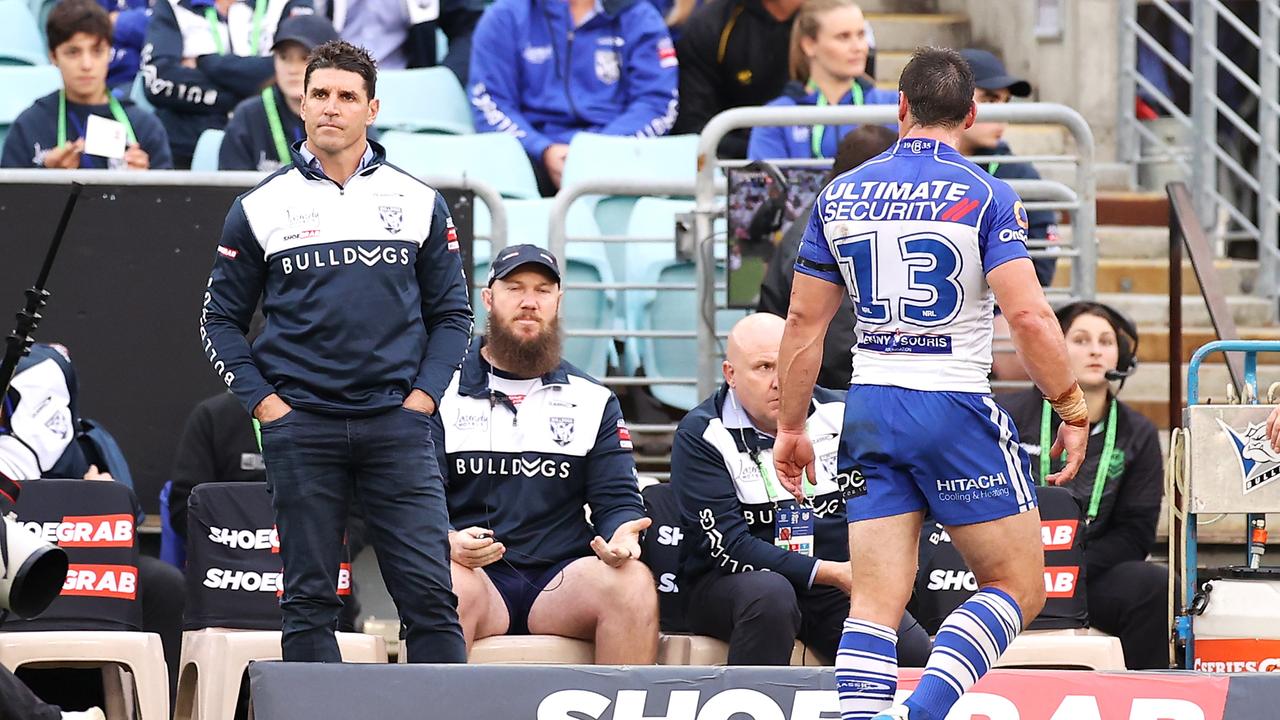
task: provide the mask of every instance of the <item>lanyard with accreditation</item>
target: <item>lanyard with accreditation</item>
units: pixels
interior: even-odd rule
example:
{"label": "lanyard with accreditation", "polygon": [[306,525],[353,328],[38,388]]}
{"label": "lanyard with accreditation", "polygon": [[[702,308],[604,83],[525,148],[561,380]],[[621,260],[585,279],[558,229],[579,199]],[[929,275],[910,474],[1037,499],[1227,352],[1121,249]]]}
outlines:
{"label": "lanyard with accreditation", "polygon": [[[771,449],[760,450],[754,442],[747,442],[745,431],[741,435],[749,456],[759,472],[768,501],[773,504],[775,531],[774,545],[779,548],[811,557],[814,555],[815,517],[811,501],[808,506],[795,505],[785,508],[778,508],[780,500],[791,499],[791,495],[780,487],[780,483],[771,477],[769,469],[773,462]],[[802,493],[810,502],[816,493],[816,485],[811,478],[805,478],[802,484]]]}
{"label": "lanyard with accreditation", "polygon": [[[262,32],[268,0],[256,0],[254,10],[252,32],[250,39],[250,55],[255,56],[259,54]],[[227,51],[222,38],[217,9],[211,5],[205,8],[204,14],[209,26],[217,54],[225,55]]]}
{"label": "lanyard with accreditation", "polygon": [[[1094,483],[1085,522],[1091,522],[1097,517],[1104,492],[1107,476],[1110,470],[1115,441],[1117,413],[1117,401],[1112,398],[1108,415],[1103,448],[1095,475]],[[1045,485],[1045,479],[1050,473],[1051,454],[1050,447],[1051,410],[1049,402],[1043,402],[1040,439],[1041,450],[1039,458],[1040,470],[1039,480],[1041,485]]]}
{"label": "lanyard with accreditation", "polygon": [[[135,145],[137,141],[133,128],[120,102],[108,92],[108,105],[114,118],[124,126],[129,145]],[[59,111],[57,131],[57,145],[61,146],[67,142],[67,119],[66,96],[65,91],[59,91]]]}
{"label": "lanyard with accreditation", "polygon": [[[822,147],[826,125],[816,125],[811,132],[811,150],[814,158],[823,158]],[[860,106],[864,104],[864,93],[862,88],[855,80],[851,85],[851,105]],[[816,107],[824,107],[829,104],[824,94],[820,90],[817,96]]]}

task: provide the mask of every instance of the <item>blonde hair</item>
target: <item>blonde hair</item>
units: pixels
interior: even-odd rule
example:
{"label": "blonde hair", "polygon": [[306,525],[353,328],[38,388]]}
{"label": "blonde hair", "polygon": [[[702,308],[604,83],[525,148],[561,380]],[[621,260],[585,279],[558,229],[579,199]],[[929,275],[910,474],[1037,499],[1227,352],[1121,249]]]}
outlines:
{"label": "blonde hair", "polygon": [[806,0],[798,11],[794,20],[790,41],[789,64],[791,79],[801,83],[807,83],[810,78],[810,62],[802,47],[802,38],[816,39],[820,26],[819,17],[831,10],[848,7],[860,8],[855,0]]}

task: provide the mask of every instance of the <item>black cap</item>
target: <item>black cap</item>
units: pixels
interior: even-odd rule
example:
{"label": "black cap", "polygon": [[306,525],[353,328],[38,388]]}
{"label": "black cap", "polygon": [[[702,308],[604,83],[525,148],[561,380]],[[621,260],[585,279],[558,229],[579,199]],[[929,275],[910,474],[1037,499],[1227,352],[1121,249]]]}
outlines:
{"label": "black cap", "polygon": [[288,42],[298,42],[309,52],[318,46],[326,42],[340,39],[339,35],[329,21],[323,16],[309,13],[290,16],[282,21],[277,30],[272,47],[273,51],[283,43]]}
{"label": "black cap", "polygon": [[1028,97],[1031,93],[1031,85],[1025,80],[1009,75],[1003,63],[992,53],[984,50],[971,48],[962,50],[961,54],[969,64],[974,75],[976,87],[987,90],[1008,89],[1013,96],[1022,97]]}
{"label": "black cap", "polygon": [[498,253],[491,264],[487,282],[487,286],[492,286],[494,281],[505,278],[524,265],[535,264],[549,272],[556,282],[560,282],[561,276],[557,260],[551,253],[546,250],[530,244],[520,244],[507,247]]}

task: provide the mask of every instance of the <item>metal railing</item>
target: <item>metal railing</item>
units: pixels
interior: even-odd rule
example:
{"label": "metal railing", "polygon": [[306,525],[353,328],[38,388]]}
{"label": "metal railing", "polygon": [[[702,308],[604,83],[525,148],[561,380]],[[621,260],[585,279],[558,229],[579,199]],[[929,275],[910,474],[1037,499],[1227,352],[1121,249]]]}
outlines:
{"label": "metal railing", "polygon": [[[96,170],[0,169],[0,186],[7,184],[42,184],[67,186],[72,182],[93,186],[159,186],[174,187],[191,186],[252,188],[269,174],[253,171],[229,171],[203,172],[162,170],[143,172],[120,170]],[[481,181],[466,177],[435,175],[423,175],[419,179],[437,189],[470,191],[487,205],[491,218],[491,232],[480,239],[489,239],[495,250],[505,247],[507,239],[507,215],[501,196],[495,188]]]}
{"label": "metal railing", "polygon": [[[1252,0],[1248,3],[1230,3],[1223,0],[1195,0],[1189,4],[1190,18],[1183,10],[1189,5],[1168,0],[1143,0],[1148,22],[1146,26],[1139,19],[1139,0],[1121,0],[1118,158],[1136,169],[1158,163],[1171,164],[1188,181],[1197,216],[1214,237],[1223,240],[1245,239],[1257,242],[1261,271],[1253,292],[1276,298],[1280,267],[1277,231],[1280,220],[1280,100],[1280,0]],[[1179,137],[1165,138],[1136,116],[1137,99],[1141,98],[1177,128]],[[1224,77],[1242,96],[1234,101],[1223,97],[1218,80]],[[1160,76],[1189,86],[1189,95],[1180,101],[1170,84],[1160,82]],[[1180,54],[1173,35],[1187,36],[1191,55]],[[1219,46],[1224,35],[1242,44],[1236,52]],[[1166,24],[1170,31],[1168,38],[1153,35],[1153,23]],[[1144,76],[1141,67],[1143,57],[1155,62],[1147,68],[1155,77]],[[1247,12],[1244,20],[1229,4]],[[1250,58],[1256,53],[1256,68]]]}
{"label": "metal railing", "polygon": [[[730,164],[717,158],[716,150],[723,136],[737,129],[762,126],[890,124],[896,122],[896,105],[868,106],[790,107],[735,108],[713,117],[702,132],[699,143],[697,192],[695,199],[696,276],[704,281],[698,283],[698,333],[697,376],[699,397],[709,394],[715,387],[720,359],[715,351],[715,295],[709,279],[714,278],[715,263],[710,244],[702,241],[712,236],[712,225],[719,210],[716,189],[717,170]],[[1092,299],[1096,284],[1096,184],[1094,174],[1094,140],[1092,132],[1084,118],[1073,109],[1059,104],[1018,103],[980,106],[979,118],[984,121],[1020,123],[1052,123],[1065,127],[1075,140],[1075,155],[1039,157],[1040,161],[1072,162],[1076,168],[1074,186],[1054,200],[1072,212],[1072,247],[1061,249],[1073,255],[1071,295]],[[1001,156],[1000,162],[1027,161],[1017,156]]]}

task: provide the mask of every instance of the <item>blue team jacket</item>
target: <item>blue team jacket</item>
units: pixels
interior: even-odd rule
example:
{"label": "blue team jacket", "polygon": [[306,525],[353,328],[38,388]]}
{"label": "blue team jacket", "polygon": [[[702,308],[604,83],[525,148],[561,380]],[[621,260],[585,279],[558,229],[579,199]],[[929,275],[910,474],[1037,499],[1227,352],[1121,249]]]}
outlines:
{"label": "blue team jacket", "polygon": [[661,17],[651,3],[641,0],[606,0],[578,29],[573,27],[567,3],[547,0],[498,0],[486,10],[473,35],[470,94],[476,127],[479,132],[508,132],[519,138],[529,156],[539,162],[548,145],[568,142],[575,133],[585,131],[611,135],[657,136],[669,133],[677,114],[677,61],[674,47]]}
{"label": "blue team jacket", "polygon": [[[757,127],[752,129],[748,147],[748,160],[770,159],[813,158],[812,145],[812,125]],[[809,91],[804,85],[793,81],[785,87],[782,95],[768,103],[768,107],[813,106],[817,104],[818,90]],[[896,104],[898,100],[898,91],[878,89],[866,79],[858,79],[858,83],[863,91],[863,105]],[[820,149],[822,157],[834,158],[840,141],[857,126],[827,126],[823,132]],[[852,104],[852,90],[841,98],[840,105]]]}

